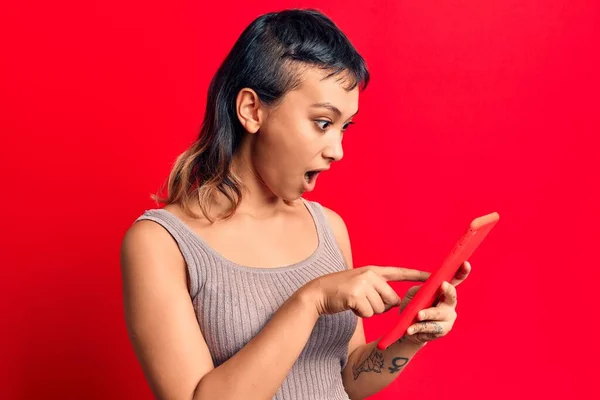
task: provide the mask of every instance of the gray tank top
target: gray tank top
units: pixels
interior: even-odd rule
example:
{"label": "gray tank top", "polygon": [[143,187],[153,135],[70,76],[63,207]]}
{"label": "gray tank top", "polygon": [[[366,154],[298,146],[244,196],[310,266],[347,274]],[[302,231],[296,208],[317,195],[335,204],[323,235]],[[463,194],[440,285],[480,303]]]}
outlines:
{"label": "gray tank top", "polygon": [[[316,202],[302,199],[313,218],[318,234],[318,248],[307,259],[292,265],[275,268],[259,268],[240,265],[226,259],[212,248],[186,224],[173,214],[163,209],[148,209],[137,220],[152,220],[163,226],[176,241],[187,265],[190,285],[190,294],[199,324],[216,368],[231,357],[257,335],[281,305],[295,292],[307,282],[325,274],[346,270],[347,266],[321,205]],[[351,310],[333,315],[324,315],[319,318],[306,345],[273,399],[282,400],[308,399],[315,400],[349,400],[343,386],[341,372],[348,360],[348,343],[354,332],[358,318]]]}

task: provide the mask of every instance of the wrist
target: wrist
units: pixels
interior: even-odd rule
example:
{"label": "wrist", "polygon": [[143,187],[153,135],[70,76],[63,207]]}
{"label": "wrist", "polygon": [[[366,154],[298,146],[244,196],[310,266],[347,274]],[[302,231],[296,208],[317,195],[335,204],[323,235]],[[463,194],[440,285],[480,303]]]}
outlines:
{"label": "wrist", "polygon": [[[398,351],[398,349],[402,349],[404,351],[412,351],[416,352],[425,346],[427,342],[423,342],[419,341],[412,337],[406,335],[401,338],[389,346],[388,349],[393,349],[392,352]],[[378,343],[381,338],[380,338],[375,342]]]}
{"label": "wrist", "polygon": [[310,285],[305,285],[297,291],[294,294],[290,299],[290,300],[303,310],[310,314],[314,317],[315,321],[320,317],[320,313],[317,304],[317,294],[315,288]]}
{"label": "wrist", "polygon": [[424,342],[417,339],[416,335],[409,335],[407,334],[404,336],[396,342],[396,344],[400,344],[409,347],[414,348],[418,350],[425,346],[427,343],[426,341]]}

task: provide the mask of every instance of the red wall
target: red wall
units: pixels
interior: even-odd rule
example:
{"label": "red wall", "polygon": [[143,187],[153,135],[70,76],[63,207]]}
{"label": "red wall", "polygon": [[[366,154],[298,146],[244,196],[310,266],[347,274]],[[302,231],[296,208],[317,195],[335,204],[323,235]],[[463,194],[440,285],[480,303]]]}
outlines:
{"label": "red wall", "polygon": [[[321,178],[311,197],[335,209],[347,220],[356,264],[403,265],[430,270],[436,266],[472,217],[498,210],[502,219],[472,259],[473,274],[459,289],[459,317],[452,334],[427,346],[394,384],[375,398],[463,399],[582,398],[593,391],[598,355],[598,272],[599,100],[599,2],[555,0],[482,2],[474,1],[383,1],[275,2],[211,2],[218,5],[151,3],[146,1],[60,2],[26,1],[3,3],[0,10],[0,130],[2,137],[3,198],[0,295],[0,397],[11,399],[147,399],[151,397],[129,344],[123,320],[118,255],[123,232],[143,210],[157,206],[147,197],[163,182],[175,157],[194,139],[200,123],[209,79],[243,28],[258,14],[288,6],[318,6],[339,24],[369,63],[374,80],[360,100],[360,114],[346,136],[345,160]],[[365,321],[368,338],[373,339],[388,326],[390,314]]]}

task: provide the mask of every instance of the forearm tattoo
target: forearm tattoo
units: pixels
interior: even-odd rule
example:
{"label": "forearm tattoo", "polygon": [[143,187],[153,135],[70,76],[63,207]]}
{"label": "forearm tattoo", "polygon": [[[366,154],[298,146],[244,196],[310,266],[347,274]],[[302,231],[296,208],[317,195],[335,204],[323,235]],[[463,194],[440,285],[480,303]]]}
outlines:
{"label": "forearm tattoo", "polygon": [[[384,367],[384,357],[382,352],[375,348],[368,357],[364,360],[357,366],[353,367],[353,371],[354,379],[357,380],[360,374],[364,372],[374,372],[379,374],[383,371]],[[410,358],[400,357],[394,357],[391,362],[391,366],[387,368],[391,374],[395,373],[399,371],[401,367],[405,366],[408,362]],[[403,340],[400,338],[399,342]]]}
{"label": "forearm tattoo", "polygon": [[375,348],[367,358],[358,365],[353,368],[354,378],[356,380],[362,372],[370,372],[381,373],[384,366],[384,361],[382,352]]}
{"label": "forearm tattoo", "polygon": [[388,367],[391,374],[398,372],[400,369],[402,367],[408,363],[409,359],[404,357],[397,357],[392,360],[392,367]]}

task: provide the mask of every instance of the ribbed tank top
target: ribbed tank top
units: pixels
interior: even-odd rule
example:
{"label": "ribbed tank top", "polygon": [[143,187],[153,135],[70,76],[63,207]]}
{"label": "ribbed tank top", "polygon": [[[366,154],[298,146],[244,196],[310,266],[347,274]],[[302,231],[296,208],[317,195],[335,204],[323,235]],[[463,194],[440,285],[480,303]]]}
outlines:
{"label": "ribbed tank top", "polygon": [[[257,335],[278,309],[291,295],[307,282],[325,274],[346,270],[347,265],[320,203],[301,198],[313,218],[318,235],[318,248],[305,260],[288,266],[269,268],[249,267],[232,262],[221,255],[210,246],[183,221],[165,209],[148,209],[136,220],[152,220],[164,227],[176,241],[186,263],[189,276],[191,298],[198,322],[216,368],[231,357]],[[343,386],[341,372],[348,360],[348,345],[356,327],[357,317],[351,310],[336,314],[320,316],[305,347],[273,398],[279,400],[297,400],[302,399],[321,400],[349,400]]]}

